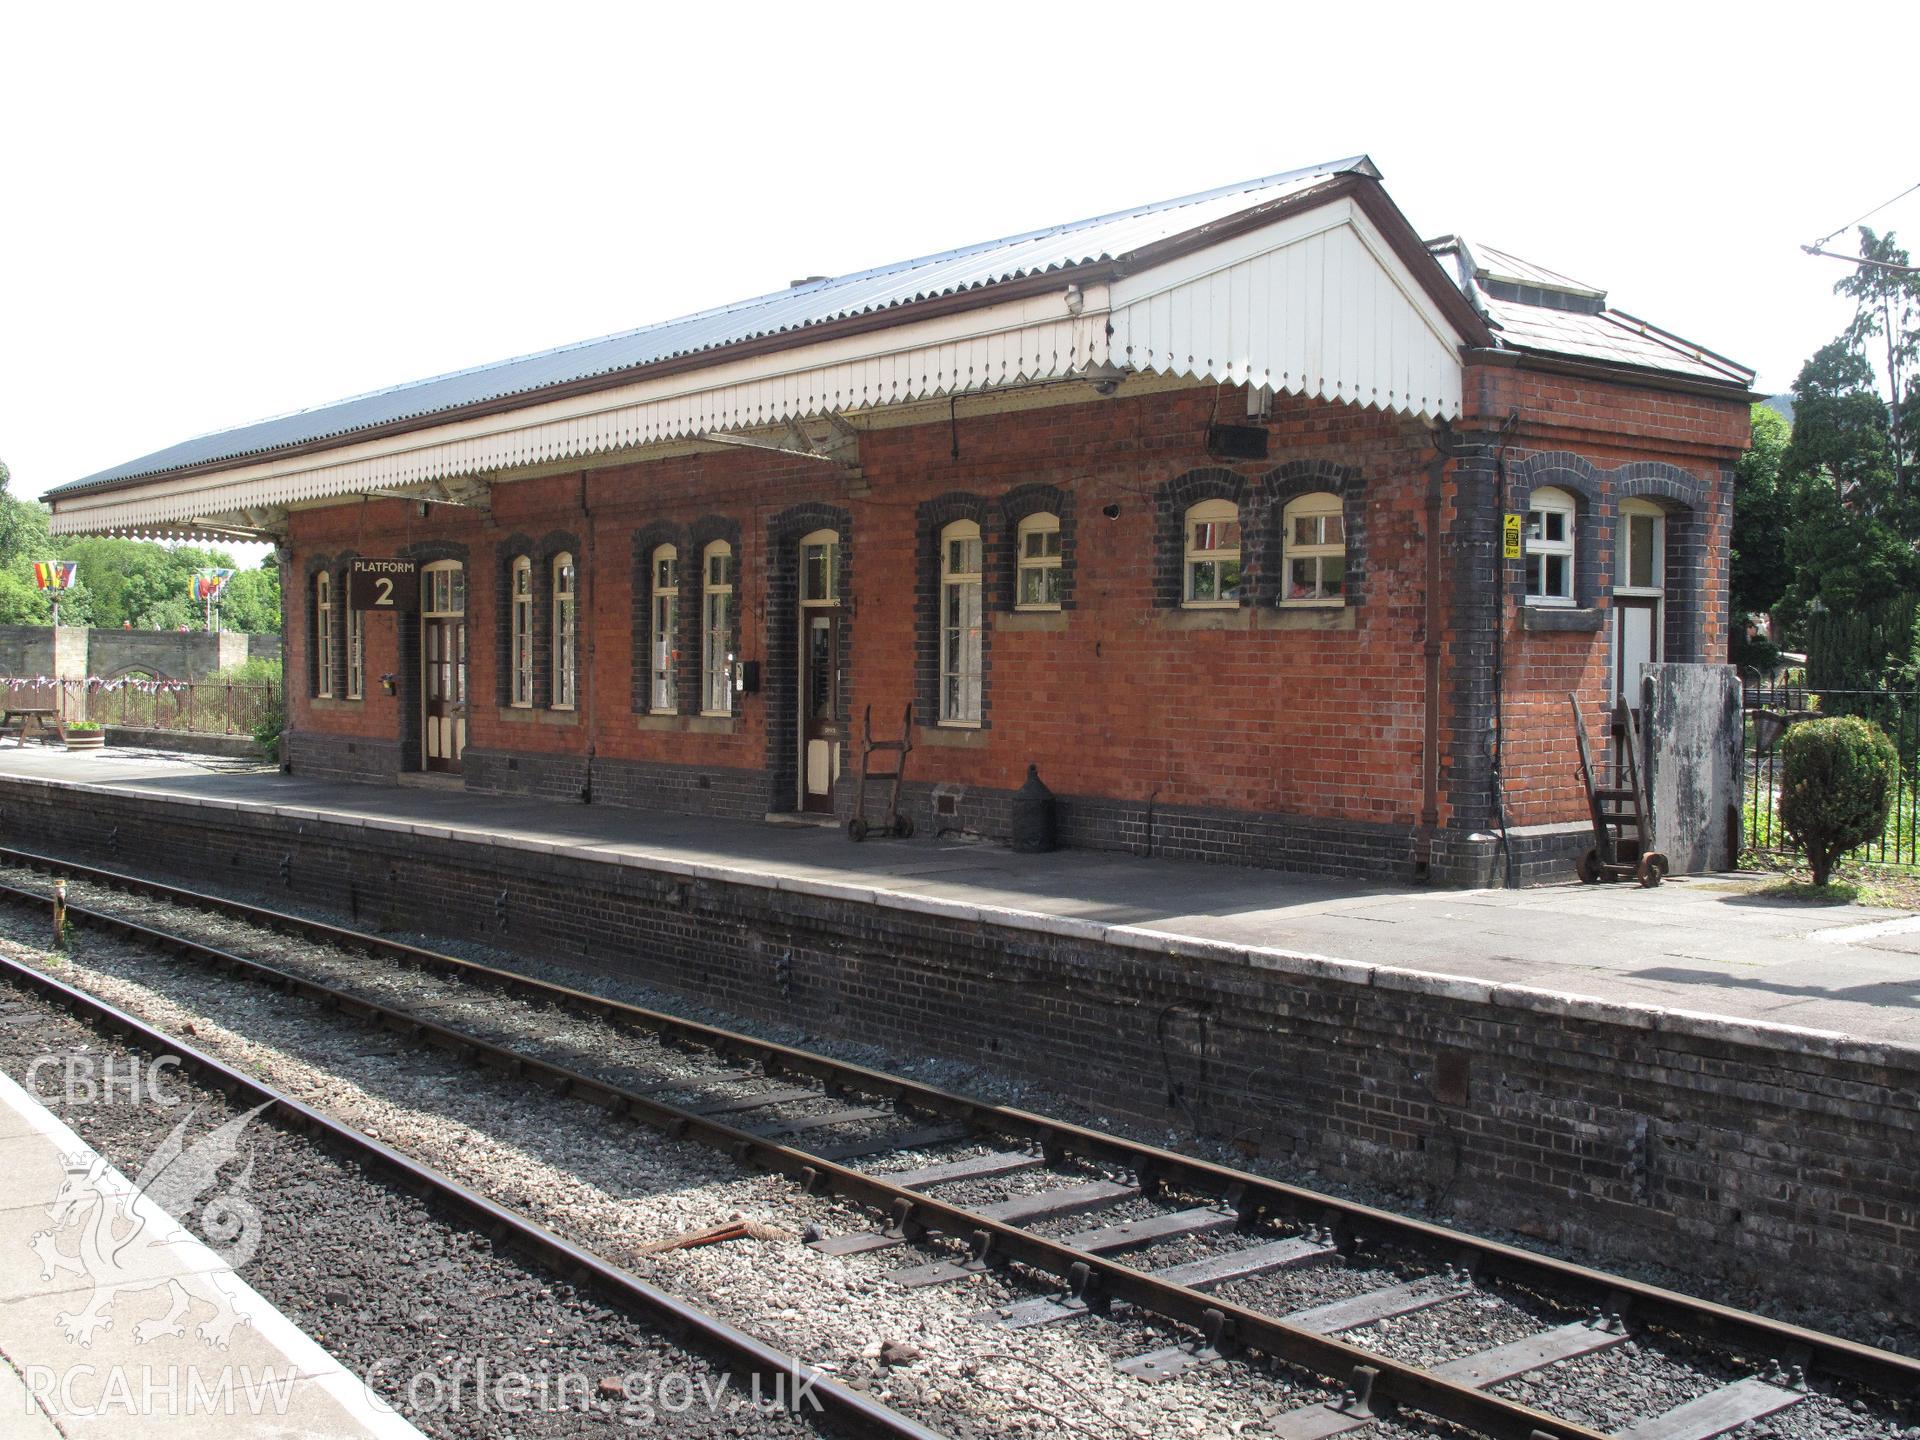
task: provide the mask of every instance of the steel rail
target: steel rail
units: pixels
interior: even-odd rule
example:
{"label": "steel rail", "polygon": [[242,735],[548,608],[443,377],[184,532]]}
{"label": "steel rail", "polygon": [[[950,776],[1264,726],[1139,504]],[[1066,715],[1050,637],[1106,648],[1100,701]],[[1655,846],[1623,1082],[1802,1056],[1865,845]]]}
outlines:
{"label": "steel rail", "polygon": [[1906,1396],[1920,1395],[1920,1360],[1410,1217],[1046,1116],[971,1098],[881,1071],[397,941],[224,897],[10,847],[0,847],[0,863],[39,869],[241,918],[263,928],[301,934],[340,948],[357,950],[568,1007],[762,1065],[768,1074],[807,1074],[836,1088],[882,1097],[929,1114],[966,1123],[983,1132],[1035,1143],[1052,1159],[1065,1155],[1131,1168],[1147,1192],[1163,1186],[1229,1201],[1251,1218],[1266,1215],[1339,1228],[1351,1235],[1389,1239],[1446,1262],[1468,1261],[1477,1273],[1576,1297],[1583,1303],[1631,1313],[1637,1323],[1661,1328]]}
{"label": "steel rail", "polygon": [[860,1435],[906,1440],[944,1440],[943,1436],[715,1316],[702,1311],[442,1173],[162,1031],[93,994],[9,957],[0,956],[0,977],[49,998],[93,1025],[149,1050],[179,1056],[188,1070],[231,1098],[245,1097],[245,1104],[272,1103],[270,1114],[289,1128],[326,1139],[375,1172],[386,1172],[414,1195],[433,1200],[445,1215],[539,1262],[576,1285],[645,1320],[675,1340],[690,1336],[748,1375],[771,1382],[773,1395],[818,1395],[821,1411]]}
{"label": "steel rail", "polygon": [[[520,1078],[537,1077],[561,1093],[598,1104],[614,1113],[648,1121],[676,1138],[695,1138],[746,1163],[787,1176],[809,1192],[822,1189],[891,1216],[892,1225],[908,1237],[927,1232],[967,1240],[981,1260],[1019,1262],[1068,1284],[1094,1304],[1119,1300],[1191,1327],[1216,1346],[1239,1346],[1297,1365],[1339,1386],[1369,1370],[1373,1397],[1468,1427],[1495,1440],[1606,1440],[1600,1432],[1170,1281],[935,1198],[801,1149],[787,1145],[410,1012],[194,939],[70,902],[67,916],[151,948],[198,958],[221,970],[239,973]],[[46,897],[0,884],[0,898],[38,903]]]}

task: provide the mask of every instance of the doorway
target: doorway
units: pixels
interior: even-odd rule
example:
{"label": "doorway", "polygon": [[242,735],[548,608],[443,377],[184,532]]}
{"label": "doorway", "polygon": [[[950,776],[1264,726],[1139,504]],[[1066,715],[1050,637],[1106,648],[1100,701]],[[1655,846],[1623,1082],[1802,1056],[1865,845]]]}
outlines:
{"label": "doorway", "polygon": [[1612,699],[1625,698],[1631,709],[1639,709],[1641,666],[1661,661],[1664,596],[1664,562],[1665,518],[1659,508],[1645,501],[1628,500],[1621,503],[1618,527],[1619,540],[1614,594]]}
{"label": "doorway", "polygon": [[464,568],[460,561],[438,561],[425,566],[422,575],[421,651],[422,661],[422,765],[427,771],[460,774],[467,729],[468,699],[468,662]]}
{"label": "doorway", "polygon": [[798,804],[802,812],[832,814],[834,785],[839,776],[841,742],[847,730],[842,711],[842,675],[838,586],[840,538],[836,531],[822,530],[805,535],[798,544],[799,626],[797,665],[798,731],[800,738]]}

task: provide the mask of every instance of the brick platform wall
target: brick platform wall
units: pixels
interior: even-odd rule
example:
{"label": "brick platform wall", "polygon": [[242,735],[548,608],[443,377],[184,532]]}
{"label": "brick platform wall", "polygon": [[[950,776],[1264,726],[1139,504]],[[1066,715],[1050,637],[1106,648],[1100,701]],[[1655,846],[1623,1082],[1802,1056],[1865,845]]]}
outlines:
{"label": "brick platform wall", "polygon": [[1919,1057],[1893,1047],[1848,1046],[1819,1036],[1762,1043],[1746,1029],[1524,995],[1488,1003],[1485,986],[1188,944],[1175,953],[1118,943],[1087,926],[1046,933],[1005,923],[870,905],[842,894],[778,890],[513,848],[125,795],[71,793],[36,781],[0,783],[0,831],[12,842],[101,862],[155,866],[182,877],[339,909],[368,927],[438,930],[649,982],[746,1016],[915,1053],[987,1065],[1040,1083],[1096,1112],[1231,1139],[1250,1151],[1311,1164],[1330,1179],[1373,1182],[1461,1223],[1499,1226],[1566,1243],[1600,1260],[1631,1256],[1792,1294],[1817,1283],[1823,1303],[1899,1303],[1920,1258]]}

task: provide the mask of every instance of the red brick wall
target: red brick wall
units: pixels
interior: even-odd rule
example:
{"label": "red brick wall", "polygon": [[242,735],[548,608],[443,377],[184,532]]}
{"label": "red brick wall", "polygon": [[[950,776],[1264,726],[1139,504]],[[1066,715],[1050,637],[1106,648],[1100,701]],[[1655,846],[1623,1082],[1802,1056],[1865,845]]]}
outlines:
{"label": "red brick wall", "polygon": [[[1684,658],[1723,664],[1727,647],[1727,564],[1731,514],[1730,478],[1725,472],[1748,442],[1749,408],[1744,400],[1685,395],[1509,367],[1477,366],[1468,370],[1468,405],[1494,427],[1517,407],[1522,417],[1508,440],[1508,464],[1518,471],[1524,456],[1560,452],[1576,455],[1596,468],[1601,489],[1611,495],[1630,468],[1652,462],[1676,467],[1705,488],[1704,503],[1697,509],[1703,564],[1694,650]],[[1503,772],[1509,824],[1517,826],[1584,820],[1587,812],[1578,776],[1568,692],[1579,694],[1596,760],[1606,749],[1606,712],[1611,699],[1612,615],[1594,633],[1539,633],[1526,630],[1520,605],[1510,598],[1504,624],[1505,670]],[[1524,484],[1516,478],[1510,486],[1510,504],[1523,507]],[[1596,607],[1608,611],[1610,580],[1602,584]],[[1595,519],[1611,558],[1611,525]],[[1669,575],[1669,604],[1676,603],[1675,576]]]}
{"label": "red brick wall", "polygon": [[[1059,631],[995,627],[988,642],[987,728],[958,738],[918,731],[910,767],[915,779],[1003,790],[1018,786],[1029,762],[1062,794],[1412,826],[1421,808],[1426,463],[1435,451],[1424,424],[1345,406],[1283,399],[1276,403],[1267,462],[1220,462],[1203,448],[1208,418],[1244,416],[1242,393],[1196,389],[991,415],[963,399],[957,419],[865,433],[859,480],[821,463],[743,452],[689,455],[495,485],[491,518],[440,506],[422,521],[404,501],[370,501],[295,513],[290,575],[297,589],[314,554],[396,555],[407,542],[441,538],[469,546],[470,747],[657,761],[758,771],[765,765],[766,694],[739,697],[730,732],[706,733],[686,716],[665,725],[633,715],[633,533],[719,514],[740,523],[736,587],[743,658],[765,658],[767,520],[802,501],[840,505],[853,515],[852,720],[870,703],[883,730],[916,694],[917,506],[934,497],[962,491],[993,501],[1014,487],[1043,481],[1072,495],[1076,602]],[[1155,606],[1156,493],[1185,471],[1224,466],[1251,483],[1289,461],[1328,461],[1364,476],[1366,575],[1351,629],[1275,629],[1273,607],[1231,613],[1234,629],[1192,628],[1192,613]],[[1601,468],[1648,458],[1682,466],[1718,488],[1720,468],[1744,441],[1745,406],[1499,368],[1470,370],[1470,414],[1524,410],[1515,450],[1574,450]],[[582,536],[581,710],[573,717],[511,711],[495,704],[496,544],[515,530],[536,538],[558,528]],[[1564,690],[1603,695],[1609,634],[1529,635],[1508,609],[1507,778],[1513,824],[1583,815],[1572,785]],[[314,703],[305,693],[311,588],[288,611],[294,730],[392,740],[400,731],[397,703],[376,681],[399,666],[394,627],[410,618],[369,620],[366,700]],[[1710,536],[1715,594],[1724,587],[1724,506]],[[1702,654],[1716,659],[1724,644],[1717,598]],[[1481,663],[1449,633],[1443,667]],[[697,585],[697,566],[687,562],[682,586]],[[1451,480],[1442,524],[1454,524]],[[1443,774],[1440,821],[1449,820]]]}

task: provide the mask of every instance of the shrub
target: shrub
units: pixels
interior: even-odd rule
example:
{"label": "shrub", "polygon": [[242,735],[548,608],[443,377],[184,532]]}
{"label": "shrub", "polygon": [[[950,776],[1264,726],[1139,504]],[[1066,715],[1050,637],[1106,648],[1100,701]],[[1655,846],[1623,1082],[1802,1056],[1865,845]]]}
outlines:
{"label": "shrub", "polygon": [[1834,862],[1846,852],[1885,833],[1899,764],[1892,741],[1875,725],[1858,717],[1844,716],[1807,721],[1790,727],[1782,741],[1783,775],[1779,807],[1781,822],[1788,836],[1805,852],[1815,885],[1826,885]]}

